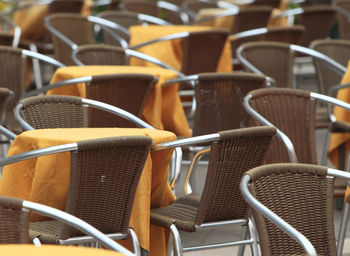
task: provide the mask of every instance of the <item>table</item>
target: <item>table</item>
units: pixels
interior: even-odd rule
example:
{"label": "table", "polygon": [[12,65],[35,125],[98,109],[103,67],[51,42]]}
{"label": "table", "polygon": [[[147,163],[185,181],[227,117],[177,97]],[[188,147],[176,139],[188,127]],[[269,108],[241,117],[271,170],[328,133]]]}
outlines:
{"label": "table", "polygon": [[[44,20],[48,13],[48,5],[43,4],[35,5],[35,1],[33,6],[22,9],[15,11],[13,18],[14,23],[20,27],[21,31],[21,38],[24,39],[32,40],[36,41],[40,41],[44,39],[45,29],[44,24]],[[84,0],[84,5],[81,12],[84,15],[89,15],[90,11],[90,7],[92,3],[92,0]],[[20,4],[30,4],[34,2],[30,0],[22,0]]]}
{"label": "table", "polygon": [[[144,73],[151,74],[159,78],[159,80],[149,98],[146,104],[143,114],[144,120],[153,126],[158,129],[163,129],[171,131],[178,135],[187,137],[191,136],[190,130],[181,102],[180,98],[177,92],[178,88],[177,84],[169,86],[162,86],[162,83],[170,79],[177,77],[177,74],[173,71],[161,68],[150,67],[124,66],[72,66],[70,67],[64,67],[57,70],[56,71],[51,81],[52,83],[67,79],[75,78],[85,76],[119,73]],[[54,90],[49,91],[49,94],[63,94],[84,97],[86,96],[84,84],[77,84],[77,85],[58,88]]]}
{"label": "table", "polygon": [[[69,188],[70,174],[70,153],[66,152],[57,154],[19,162],[5,167],[0,182],[0,195],[5,196],[16,197],[35,202],[41,203],[64,211]],[[130,224],[134,229],[139,239],[141,247],[148,251],[153,255],[165,255],[166,247],[167,232],[163,229],[154,226],[150,227],[150,211],[151,207],[158,207],[165,206],[173,202],[175,198],[170,188],[168,181],[168,167],[172,154],[172,150],[152,152],[147,159],[137,189],[131,217]],[[145,135],[152,138],[154,144],[175,140],[176,136],[171,132],[152,129],[130,128],[60,128],[56,129],[46,129],[27,131],[17,136],[10,148],[8,155],[9,156],[36,149],[95,138],[132,135]],[[32,215],[30,220],[35,221],[46,219],[44,216]],[[151,241],[152,237],[156,242]]]}
{"label": "table", "polygon": [[15,255],[38,256],[48,256],[46,255],[55,256],[63,256],[61,255],[70,256],[80,256],[78,255],[85,256],[120,256],[125,255],[114,251],[99,249],[83,247],[50,245],[43,245],[39,247],[38,246],[21,244],[9,244],[7,245],[0,245],[0,250],[3,255]]}
{"label": "table", "polygon": [[[151,25],[147,26],[137,25],[129,27],[130,37],[130,46],[132,46],[167,35],[183,32],[190,32],[213,29],[211,27],[203,26],[195,26],[179,25],[165,26]],[[181,40],[170,40],[154,44],[137,49],[136,50],[154,57],[164,62],[177,70],[181,70],[182,51]],[[217,71],[220,72],[232,72],[232,66],[231,59],[232,57],[230,44],[228,40],[224,47],[223,52],[219,61]],[[132,57],[130,61],[131,65],[144,66],[153,66],[155,65]]]}

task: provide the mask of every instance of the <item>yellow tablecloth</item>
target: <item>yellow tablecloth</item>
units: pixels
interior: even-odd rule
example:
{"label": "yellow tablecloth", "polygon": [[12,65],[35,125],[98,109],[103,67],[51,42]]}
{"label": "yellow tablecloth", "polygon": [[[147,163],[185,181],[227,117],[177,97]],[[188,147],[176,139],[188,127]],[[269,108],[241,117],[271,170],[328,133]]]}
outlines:
{"label": "yellow tablecloth", "polygon": [[[45,30],[44,24],[44,20],[47,15],[48,11],[48,5],[43,4],[41,5],[36,5],[35,4],[31,7],[26,8],[17,10],[14,14],[13,19],[14,23],[21,28],[21,38],[37,41],[41,41],[43,39]],[[85,0],[84,5],[82,10],[82,14],[87,15],[90,13],[90,7],[92,3],[92,0]],[[33,1],[27,0],[22,0],[20,4],[33,3]]]}
{"label": "yellow tablecloth", "polygon": [[[130,46],[132,46],[167,35],[183,32],[190,32],[213,29],[211,27],[199,26],[187,26],[183,25],[163,26],[152,25],[146,26],[138,25],[129,27],[130,37]],[[170,40],[154,44],[137,49],[139,51],[154,57],[162,61],[176,69],[181,71],[182,55],[181,40]],[[217,71],[220,72],[232,72],[232,66],[231,59],[232,57],[230,44],[228,40],[224,47],[223,52],[219,61]],[[154,64],[137,59],[131,57],[131,65],[144,66],[154,66]]]}
{"label": "yellow tablecloth", "polygon": [[29,256],[63,256],[61,255],[70,256],[121,256],[125,254],[118,253],[114,251],[101,249],[89,248],[85,247],[67,246],[47,245],[43,245],[39,247],[33,245],[15,244],[17,245],[11,244],[12,245],[0,245],[0,250],[3,255],[24,256],[24,255]]}
{"label": "yellow tablecloth", "polygon": [[[19,162],[5,167],[0,183],[0,195],[20,198],[31,201],[41,203],[64,211],[69,188],[70,176],[69,172],[70,168],[70,154],[67,152],[54,155],[37,158]],[[130,224],[134,229],[140,241],[140,245],[146,250],[151,251],[152,255],[165,255],[167,234],[163,229],[153,226],[150,230],[150,211],[151,207],[156,207],[165,206],[171,203],[175,198],[168,183],[168,167],[172,152],[170,150],[152,153],[148,157],[137,188]],[[28,131],[21,133],[14,141],[10,148],[8,155],[9,156],[36,149],[83,140],[95,138],[118,136],[135,135],[145,135],[152,138],[154,144],[175,140],[176,136],[172,132],[151,129],[129,128],[81,128],[63,129],[47,129]],[[32,220],[39,220],[43,218],[42,216],[33,215]]]}
{"label": "yellow tablecloth", "polygon": [[[147,102],[143,113],[144,119],[147,122],[158,129],[162,129],[171,131],[181,136],[190,136],[190,130],[178,93],[177,94],[178,85],[166,86],[162,86],[162,83],[170,79],[177,77],[177,74],[173,71],[161,68],[129,66],[72,66],[70,67],[64,67],[57,70],[52,78],[51,83],[67,79],[85,76],[118,73],[145,73],[155,75],[159,80],[154,90],[151,94]],[[50,94],[63,94],[84,97],[86,96],[84,84],[79,84],[75,86],[68,86],[49,91]]]}

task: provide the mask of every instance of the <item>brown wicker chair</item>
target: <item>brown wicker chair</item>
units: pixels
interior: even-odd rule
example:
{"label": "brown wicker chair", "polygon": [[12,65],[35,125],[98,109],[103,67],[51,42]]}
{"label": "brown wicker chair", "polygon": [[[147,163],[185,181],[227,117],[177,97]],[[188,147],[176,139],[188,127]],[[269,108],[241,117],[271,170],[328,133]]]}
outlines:
{"label": "brown wicker chair", "polygon": [[[316,104],[322,102],[333,105],[343,104],[343,108],[350,110],[350,105],[331,97],[302,90],[282,88],[257,89],[249,93],[244,100],[244,106],[250,115],[251,115],[260,123],[264,125],[273,125],[279,129],[278,134],[279,139],[275,138],[272,142],[270,149],[266,156],[266,163],[278,163],[295,162],[311,164],[317,164],[316,144],[315,140]],[[334,197],[343,197],[345,193],[344,184],[336,182],[334,193]],[[328,145],[325,145],[321,163],[325,165],[326,161]],[[336,127],[342,127],[340,122],[334,121],[330,129],[335,131]]]}
{"label": "brown wicker chair", "polygon": [[[5,244],[17,243],[15,244],[29,243],[29,213],[32,212],[51,217],[58,220],[63,221],[69,225],[93,237],[98,241],[109,249],[131,256],[136,255],[131,252],[117,243],[110,239],[99,231],[84,221],[69,214],[48,206],[19,199],[1,196],[0,199],[1,231],[1,239],[0,243]],[[34,242],[39,245],[38,241],[38,239]]]}
{"label": "brown wicker chair", "polygon": [[[258,166],[262,163],[265,153],[269,146],[272,137],[275,133],[275,129],[269,129],[266,127],[254,127],[241,129],[226,131],[215,134],[194,138],[192,143],[197,140],[197,144],[204,141],[211,142],[210,159],[205,186],[201,197],[192,194],[179,198],[172,204],[168,206],[151,210],[151,224],[160,226],[168,229],[172,232],[177,255],[182,255],[182,252],[190,251],[194,248],[182,248],[178,230],[189,232],[194,232],[199,229],[227,224],[238,224],[247,223],[250,229],[250,222],[248,215],[248,210],[247,205],[241,196],[239,189],[239,184],[242,174],[254,166]],[[254,238],[254,233],[250,230],[250,241],[253,255],[257,254]],[[217,244],[204,246],[201,248],[213,248],[221,246]],[[225,243],[224,246],[235,245],[239,245],[239,243]]]}
{"label": "brown wicker chair", "polygon": [[[299,164],[272,164],[258,167],[248,171],[243,177],[241,185],[243,196],[253,208],[253,214],[257,229],[259,234],[261,251],[263,256],[268,255],[337,255],[334,225],[333,206],[333,195],[334,177],[339,177],[349,179],[350,175],[341,171],[315,165]],[[269,209],[263,210],[261,206],[256,203],[253,198],[257,200]],[[287,223],[293,227],[282,226],[281,223]],[[291,228],[294,228],[294,234],[291,236]],[[278,216],[272,216],[271,211]],[[306,254],[304,249],[308,250]]]}
{"label": "brown wicker chair", "polygon": [[197,75],[185,77],[167,81],[166,85],[177,82],[190,82],[194,84],[195,101],[196,108],[194,109],[194,120],[192,132],[193,136],[197,136],[216,132],[224,130],[235,129],[251,126],[252,122],[251,117],[246,112],[242,104],[244,96],[250,91],[256,89],[265,87],[266,83],[266,77],[250,73],[236,72],[231,73],[201,73]]}
{"label": "brown wicker chair", "polygon": [[[53,154],[59,152],[70,152],[71,157],[70,182],[70,187],[66,207],[66,212],[85,221],[105,234],[112,234],[113,239],[122,239],[128,236],[130,232],[133,240],[133,248],[135,252],[140,251],[137,238],[132,229],[128,228],[132,206],[138,182],[152,142],[152,139],[146,136],[121,136],[80,141],[60,146],[61,150],[54,147],[33,151],[30,154],[27,152],[5,159],[1,162],[1,166],[11,163],[37,156],[36,152],[44,151],[44,155]],[[39,238],[42,243],[61,244],[74,244],[86,242],[84,236],[79,242],[78,237],[83,235],[81,231],[71,227],[63,222],[54,220],[34,222],[30,224],[30,239]],[[75,236],[78,240],[74,239],[69,239]],[[89,241],[93,241],[92,237]]]}
{"label": "brown wicker chair", "polygon": [[350,39],[350,24],[349,20],[350,14],[350,2],[346,0],[338,0],[333,2],[336,4],[334,6],[336,10],[337,19],[338,23],[340,38],[343,39]]}
{"label": "brown wicker chair", "polygon": [[125,9],[126,10],[131,12],[138,13],[146,14],[151,16],[158,17],[159,9],[156,3],[154,2],[143,0],[124,0],[123,2],[123,6]]}
{"label": "brown wicker chair", "polygon": [[[83,77],[81,81],[86,83],[86,98],[102,102],[121,108],[138,117],[142,117],[142,113],[147,100],[151,92],[157,81],[157,78],[151,75],[130,73],[131,74],[124,74],[104,75],[88,77]],[[89,123],[96,127],[130,127],[130,122],[113,115],[97,109],[91,109],[89,112]],[[39,94],[51,89],[78,83],[74,79],[58,82],[58,83],[46,86],[38,90],[34,90],[23,96],[23,98]]]}

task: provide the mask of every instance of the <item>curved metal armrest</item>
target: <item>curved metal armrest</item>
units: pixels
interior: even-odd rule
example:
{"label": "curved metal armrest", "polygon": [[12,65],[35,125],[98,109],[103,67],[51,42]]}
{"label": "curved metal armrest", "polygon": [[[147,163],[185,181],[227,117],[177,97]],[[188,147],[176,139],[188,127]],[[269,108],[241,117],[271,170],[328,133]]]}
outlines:
{"label": "curved metal armrest", "polygon": [[244,31],[234,34],[232,34],[228,37],[229,41],[232,41],[238,38],[242,38],[254,36],[265,34],[268,32],[268,28],[264,27],[262,28],[258,28]]}
{"label": "curved metal armrest", "polygon": [[187,83],[193,87],[195,86],[195,82],[197,81],[199,76],[197,75],[188,75],[190,76],[185,76],[168,80],[162,85],[166,86],[178,83]]}
{"label": "curved metal armrest", "polygon": [[139,13],[137,16],[139,20],[139,21],[143,22],[150,23],[158,25],[164,25],[164,26],[168,25],[172,25],[172,24],[164,20],[157,17],[152,16],[150,15]]}
{"label": "curved metal armrest", "polygon": [[91,82],[92,78],[92,76],[85,76],[87,77],[82,77],[64,80],[60,81],[56,83],[51,84],[41,87],[43,88],[33,90],[26,93],[21,96],[20,99],[23,99],[28,97],[37,95],[45,92],[52,89],[57,88],[64,86],[69,85],[80,83],[84,83]]}
{"label": "curved metal armrest", "polygon": [[142,47],[155,43],[166,41],[168,40],[179,39],[189,36],[190,33],[188,32],[179,32],[181,33],[177,33],[168,35],[161,37],[160,37],[156,39],[144,42],[145,43],[138,44],[134,46],[130,47],[130,49],[135,50]]}
{"label": "curved metal armrest", "polygon": [[208,17],[203,17],[202,19],[196,20],[191,23],[193,25],[209,21],[214,20],[214,19],[224,17],[237,15],[239,12],[239,7],[237,6],[231,5],[234,7],[231,9],[229,9],[218,13],[214,15],[206,16]]}
{"label": "curved metal armrest", "polygon": [[1,124],[0,126],[0,133],[4,135],[10,139],[10,140],[14,140],[15,139],[17,135],[3,126]]}
{"label": "curved metal armrest", "polygon": [[47,56],[43,54],[42,54],[32,51],[24,49],[22,49],[22,55],[30,57],[47,63],[52,65],[56,67],[64,67],[65,65],[53,58]]}
{"label": "curved metal armrest", "polygon": [[261,115],[254,110],[249,104],[250,99],[252,98],[252,94],[248,94],[244,97],[243,101],[243,105],[249,115],[259,122],[264,125],[275,127],[277,131],[277,137],[282,140],[282,141],[285,145],[291,162],[293,163],[297,163],[297,157],[295,151],[294,146],[292,142],[288,137],[286,134],[285,134],[266,119]]}
{"label": "curved metal armrest", "polygon": [[248,188],[248,185],[252,177],[246,174],[242,178],[240,185],[241,190],[243,198],[245,199],[247,203],[255,209],[262,214],[268,219],[275,224],[285,232],[288,234],[302,246],[308,255],[313,256],[317,255],[316,251],[311,243],[304,235],[299,232],[285,221],[269,209],[253,197]]}
{"label": "curved metal armrest", "polygon": [[181,77],[186,76],[181,72],[179,71],[174,68],[163,62],[158,59],[140,52],[130,49],[125,49],[125,53],[130,56],[134,57],[150,62],[159,66],[163,68],[171,70],[175,72]]}
{"label": "curved metal armrest", "polygon": [[350,13],[348,11],[341,7],[336,4],[332,3],[334,4],[332,5],[336,10],[337,12],[343,16],[348,19],[349,23],[350,21]]}
{"label": "curved metal armrest", "polygon": [[341,75],[344,75],[345,71],[346,73],[347,68],[325,55],[315,50],[301,46],[292,44],[290,44],[290,49],[293,51],[305,54],[318,59],[326,64],[331,68],[337,73]]}
{"label": "curved metal armrest", "polygon": [[108,237],[104,234],[86,222],[72,215],[57,209],[44,205],[28,201],[23,201],[23,208],[33,211],[52,218],[57,219],[69,225],[74,227],[83,232],[95,238],[96,239],[109,249],[114,250],[128,256],[133,256],[134,254]]}
{"label": "curved metal armrest", "polygon": [[260,75],[264,75],[264,73],[262,72],[253,65],[242,56],[242,51],[245,49],[241,46],[240,45],[236,51],[236,54],[239,60],[249,71]]}
{"label": "curved metal armrest", "polygon": [[330,87],[327,94],[332,97],[336,97],[336,94],[338,90],[350,87],[350,83],[344,83],[346,84],[341,84],[332,86]]}
{"label": "curved metal armrest", "polygon": [[78,45],[75,43],[52,26],[51,26],[50,22],[50,18],[49,16],[44,19],[44,24],[45,26],[49,31],[51,33],[58,38],[63,42],[69,46],[72,50],[74,50],[78,48]]}
{"label": "curved metal armrest", "polygon": [[162,1],[158,1],[157,4],[158,7],[162,9],[163,9],[176,13],[181,19],[184,24],[189,24],[190,20],[190,18],[187,12],[184,8],[168,2]]}
{"label": "curved metal armrest", "polygon": [[277,17],[274,18],[280,18],[292,16],[298,15],[303,13],[304,12],[303,8],[296,8],[292,9],[282,12],[275,16]]}
{"label": "curved metal armrest", "polygon": [[194,169],[196,169],[198,163],[201,158],[210,153],[210,147],[208,148],[206,148],[196,153],[196,154],[192,160],[191,164],[186,176],[184,186],[184,190],[186,195],[191,194],[192,192],[191,188],[189,184],[189,183],[191,176],[192,173]]}

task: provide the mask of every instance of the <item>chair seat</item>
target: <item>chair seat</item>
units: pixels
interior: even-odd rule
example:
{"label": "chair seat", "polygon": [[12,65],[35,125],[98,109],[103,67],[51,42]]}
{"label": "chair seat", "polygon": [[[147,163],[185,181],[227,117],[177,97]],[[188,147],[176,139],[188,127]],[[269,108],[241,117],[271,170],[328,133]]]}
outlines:
{"label": "chair seat", "polygon": [[36,237],[40,237],[40,241],[44,244],[59,244],[60,235],[63,228],[64,223],[56,220],[49,220],[51,221],[46,221],[34,222],[30,223],[30,226],[29,237],[31,241]]}
{"label": "chair seat", "polygon": [[188,232],[195,232],[195,221],[198,210],[200,200],[199,196],[191,194],[180,198],[174,201],[171,205],[164,207],[151,210],[151,223],[168,228],[173,224],[176,224],[177,229]]}

